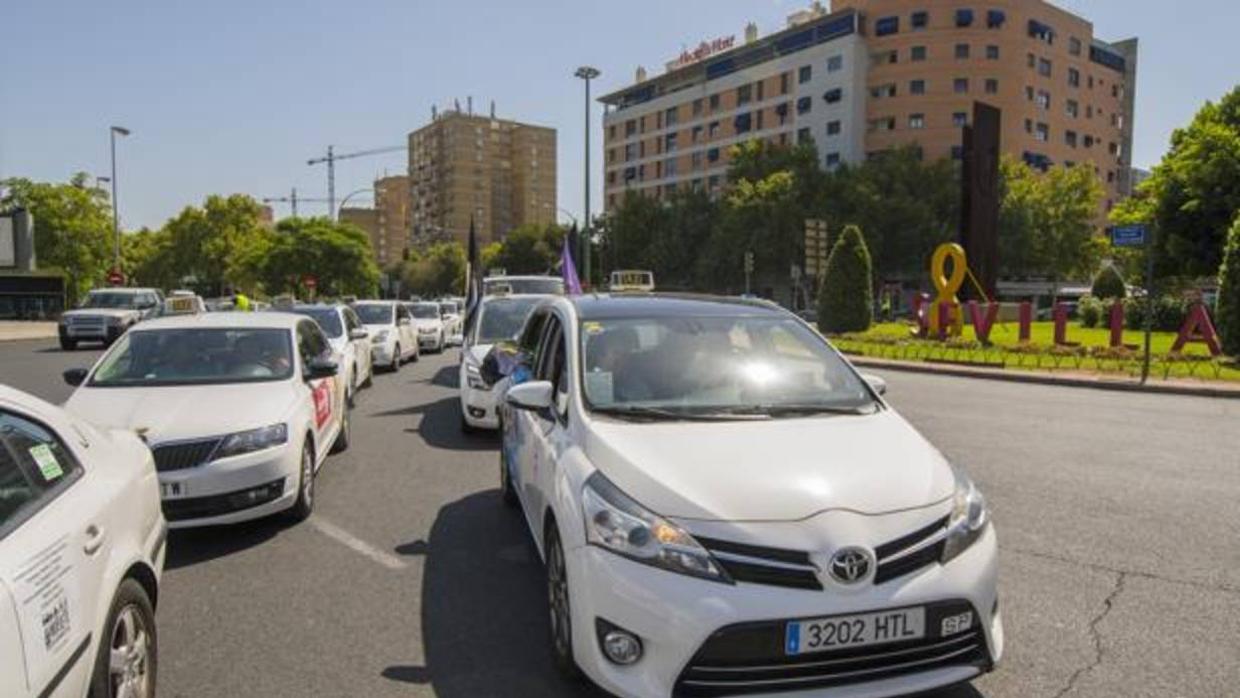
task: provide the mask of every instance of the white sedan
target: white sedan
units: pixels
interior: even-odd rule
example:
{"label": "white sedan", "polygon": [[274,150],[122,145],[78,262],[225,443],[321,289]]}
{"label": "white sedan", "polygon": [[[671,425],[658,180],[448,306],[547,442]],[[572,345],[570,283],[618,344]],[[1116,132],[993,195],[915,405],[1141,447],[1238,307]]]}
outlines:
{"label": "white sedan", "polygon": [[132,431],[102,429],[30,395],[0,385],[0,697],[154,696],[156,687],[157,651],[155,609],[164,561],[167,527],[160,511],[158,482],[150,450]]}
{"label": "white sedan", "polygon": [[440,304],[432,302],[410,302],[405,305],[412,316],[418,339],[419,350],[425,349],[437,353],[442,352],[446,345],[448,334],[444,316]]}
{"label": "white sedan", "polygon": [[983,498],[965,472],[951,464],[881,398],[882,381],[863,378],[819,335],[793,315],[761,301],[654,296],[578,296],[544,302],[530,317],[522,340],[538,336],[531,378],[506,390],[500,483],[506,501],[519,504],[546,565],[552,653],[558,666],[571,675],[579,670],[618,696],[782,694],[802,696],[887,696],[913,694],[967,681],[991,670],[1003,654],[1004,632],[998,606],[996,536]]}
{"label": "white sedan", "polygon": [[358,301],[352,307],[369,333],[372,344],[372,358],[375,366],[383,366],[393,372],[399,371],[401,364],[407,360],[417,361],[420,355],[419,341],[412,317],[404,303],[396,301],[372,301]]}
{"label": "white sedan", "polygon": [[291,312],[312,318],[316,321],[341,361],[339,372],[345,382],[347,399],[350,405],[354,404],[357,391],[371,384],[373,376],[372,345],[369,332],[353,310],[345,304],[295,305]]}
{"label": "white sedan", "polygon": [[512,341],[520,334],[528,315],[539,301],[549,297],[542,295],[487,296],[482,301],[477,312],[477,318],[463,344],[459,372],[459,386],[462,431],[468,432],[477,429],[497,429],[496,396],[505,388],[502,380],[492,384],[484,378],[482,368],[485,358],[497,342]]}
{"label": "white sedan", "polygon": [[350,416],[337,356],[314,320],[289,313],[226,312],[152,320],[129,331],[91,368],[65,371],[65,381],[77,387],[64,407],[94,422],[138,432],[152,448],[159,477],[164,513],[172,528],[234,523],[280,513],[299,521],[309,516],[314,504],[314,477],[329,453],[349,446]]}

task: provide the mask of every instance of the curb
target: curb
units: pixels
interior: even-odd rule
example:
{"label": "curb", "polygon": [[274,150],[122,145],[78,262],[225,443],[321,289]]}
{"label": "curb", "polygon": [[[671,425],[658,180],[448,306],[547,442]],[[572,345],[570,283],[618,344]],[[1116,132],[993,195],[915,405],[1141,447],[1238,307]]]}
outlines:
{"label": "curb", "polygon": [[1020,371],[899,361],[844,354],[853,365],[859,367],[927,374],[1068,387],[1087,388],[1112,391],[1234,399],[1240,399],[1240,386],[1235,387],[1213,383],[1202,385],[1154,382],[1143,385],[1137,382],[1076,375],[1059,375],[1029,371]]}

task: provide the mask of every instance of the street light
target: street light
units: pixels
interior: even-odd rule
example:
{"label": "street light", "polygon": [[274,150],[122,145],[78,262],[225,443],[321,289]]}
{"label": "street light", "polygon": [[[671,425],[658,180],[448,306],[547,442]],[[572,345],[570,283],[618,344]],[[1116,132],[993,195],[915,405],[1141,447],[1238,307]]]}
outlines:
{"label": "street light", "polygon": [[121,245],[117,193],[116,152],[116,138],[118,134],[123,137],[129,136],[131,132],[127,128],[113,125],[110,129],[111,163],[111,175],[110,180],[112,191],[113,223],[114,231],[114,271],[120,272],[121,267]]}
{"label": "street light", "polygon": [[577,217],[573,214],[567,210],[561,207],[557,207],[558,212],[563,214],[567,216],[572,220],[574,227],[578,227],[579,223]]}
{"label": "street light", "polygon": [[588,286],[591,278],[590,263],[591,225],[590,204],[590,81],[600,75],[600,70],[589,66],[582,66],[577,69],[574,75],[584,80],[585,86],[585,107],[584,114],[585,132],[584,213],[584,221],[585,225],[582,238],[582,250],[584,277]]}
{"label": "street light", "polygon": [[358,194],[366,192],[373,192],[373,189],[367,188],[361,188],[347,194],[341,202],[336,211],[336,218],[338,221],[340,213],[347,203],[349,199]]}

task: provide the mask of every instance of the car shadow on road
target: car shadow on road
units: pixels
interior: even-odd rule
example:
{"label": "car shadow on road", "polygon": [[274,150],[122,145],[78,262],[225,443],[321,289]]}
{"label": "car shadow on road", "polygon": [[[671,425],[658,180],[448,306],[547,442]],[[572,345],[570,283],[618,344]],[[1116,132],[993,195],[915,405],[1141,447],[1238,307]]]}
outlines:
{"label": "car shadow on road", "polygon": [[476,696],[583,696],[599,698],[609,695],[594,687],[561,679],[555,668],[549,646],[543,567],[519,513],[502,505],[498,489],[474,494],[441,507],[427,540],[413,540],[396,547],[397,554],[424,557],[422,595],[423,664],[409,661],[410,657],[394,656],[381,675],[394,682],[430,686],[439,698],[472,698]]}
{"label": "car shadow on road", "polygon": [[405,427],[405,432],[419,434],[428,445],[434,448],[462,451],[480,451],[495,450],[498,445],[498,434],[484,431],[467,433],[462,430],[461,410],[459,397],[452,395],[433,402],[415,404],[404,407],[367,414],[366,417],[421,416],[416,426],[410,424]]}
{"label": "car shadow on road", "polygon": [[264,543],[271,540],[293,524],[277,516],[225,526],[219,526],[169,531],[165,569],[171,570],[189,566],[234,554]]}

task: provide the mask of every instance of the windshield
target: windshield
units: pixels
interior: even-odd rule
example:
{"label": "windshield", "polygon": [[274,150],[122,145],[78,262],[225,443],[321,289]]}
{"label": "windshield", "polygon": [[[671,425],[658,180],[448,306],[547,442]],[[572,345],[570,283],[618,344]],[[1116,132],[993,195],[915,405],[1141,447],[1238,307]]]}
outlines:
{"label": "windshield", "polygon": [[439,305],[431,303],[424,304],[420,303],[409,306],[413,316],[418,319],[440,319]]}
{"label": "windshield", "polygon": [[448,314],[455,314],[458,312],[457,305],[453,302],[443,302],[438,304],[442,312]]}
{"label": "windshield", "polygon": [[352,306],[362,323],[368,325],[388,325],[392,324],[394,307],[387,304],[382,304],[375,303],[371,304],[357,304]]}
{"label": "windshield", "polygon": [[539,299],[535,298],[512,299],[508,298],[493,298],[485,301],[481,307],[474,344],[493,344],[498,341],[513,339],[521,332],[527,318]]}
{"label": "windshield", "polygon": [[292,312],[313,318],[328,338],[340,338],[344,332],[339,313],[335,308],[324,307],[320,308],[295,308]]}
{"label": "windshield", "polygon": [[497,277],[484,280],[484,294],[490,294],[501,288],[512,294],[543,294],[562,295],[564,291],[563,280],[557,277],[513,278]]}
{"label": "windshield", "polygon": [[194,328],[138,331],[126,332],[100,363],[90,382],[91,386],[122,387],[189,385],[211,383],[240,383],[286,379],[293,374],[289,330],[264,328]]}
{"label": "windshield", "polygon": [[593,409],[657,408],[683,414],[789,414],[796,412],[863,411],[874,405],[869,390],[819,336],[794,319],[779,317],[675,317],[594,320],[582,322],[583,393]]}
{"label": "windshield", "polygon": [[136,302],[138,295],[134,293],[106,292],[91,292],[81,306],[83,308],[136,309]]}

